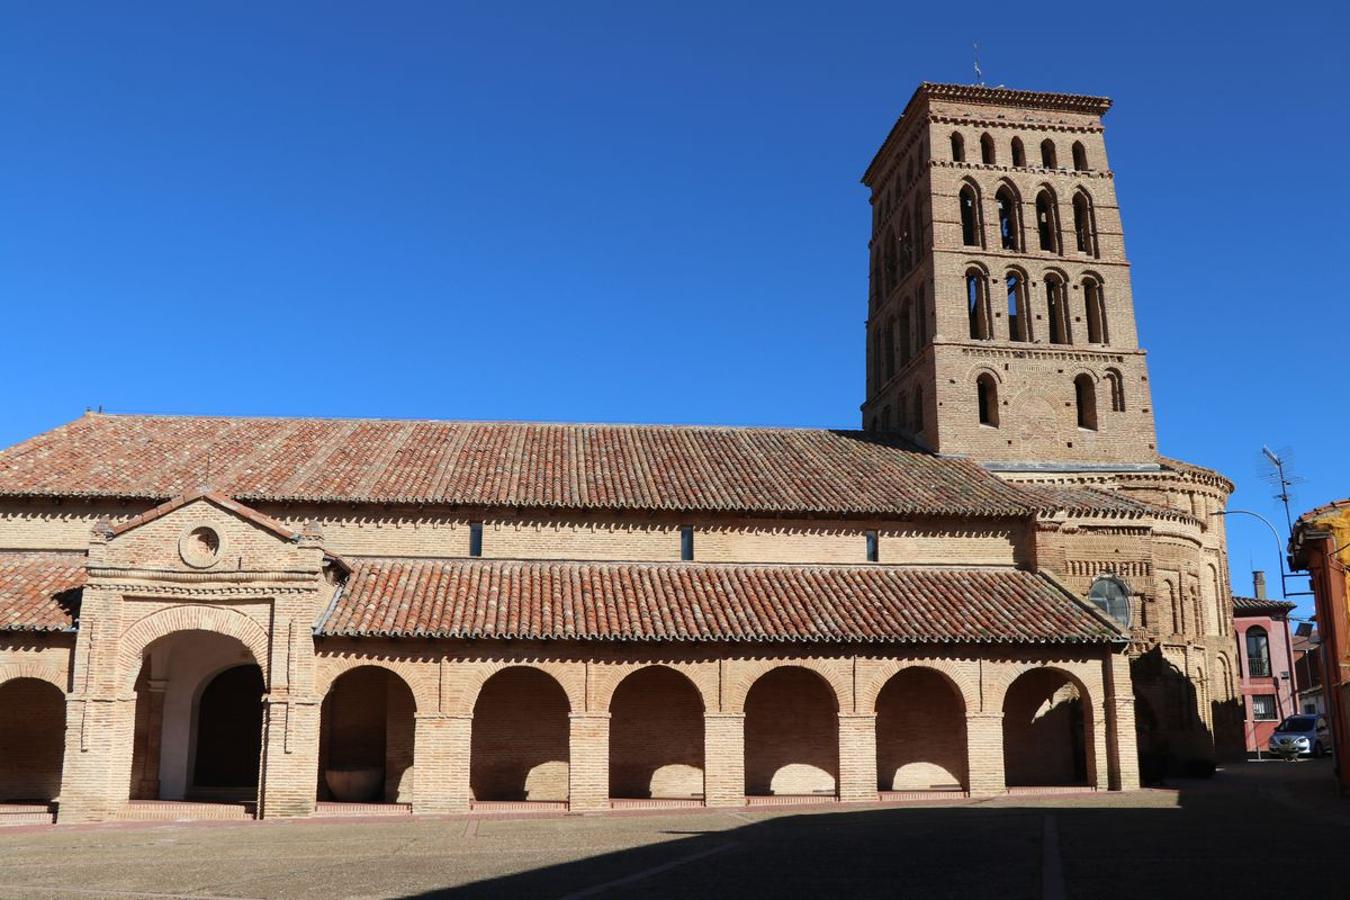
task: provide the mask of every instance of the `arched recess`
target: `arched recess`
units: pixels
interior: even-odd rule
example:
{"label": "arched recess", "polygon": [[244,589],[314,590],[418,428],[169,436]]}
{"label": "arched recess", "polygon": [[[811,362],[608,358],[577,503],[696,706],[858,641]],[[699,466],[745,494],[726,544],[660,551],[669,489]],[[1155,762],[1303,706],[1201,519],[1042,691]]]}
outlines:
{"label": "arched recess", "polygon": [[559,682],[543,670],[529,666],[508,666],[493,673],[482,685],[474,705],[470,757],[470,784],[473,798],[478,801],[567,801],[569,794],[570,735],[568,695]]}
{"label": "arched recess", "polygon": [[918,666],[903,668],[889,679],[879,693],[875,704],[876,724],[878,789],[882,791],[944,790],[968,788],[967,770],[966,704],[959,687],[946,675],[934,669]]}
{"label": "arched recess", "polygon": [[271,683],[268,677],[269,659],[269,636],[263,628],[243,613],[235,610],[218,607],[182,605],[162,609],[139,620],[124,632],[120,640],[119,667],[122,682],[128,691],[132,689],[141,669],[144,652],[150,644],[171,634],[190,631],[202,631],[235,638],[247,648],[255,663],[262,669],[265,682]]}
{"label": "arched recess", "polygon": [[257,795],[262,751],[263,697],[265,685],[260,668],[253,663],[230,667],[218,673],[203,685],[197,701],[194,719],[190,798],[203,800],[251,800]]}
{"label": "arched recess", "polygon": [[838,704],[836,695],[828,682],[818,673],[799,666],[781,666],[768,671],[754,682],[745,699],[745,780],[747,796],[787,795],[836,796],[838,787]]}
{"label": "arched recess", "polygon": [[[179,616],[143,620],[128,633],[135,647],[137,630],[141,635],[165,632],[145,643],[132,685],[135,696],[128,798],[243,802],[257,799],[262,744],[263,702],[267,679],[246,642],[219,630],[167,627],[184,623]],[[206,616],[192,619],[201,624],[221,624]],[[224,616],[225,628],[245,618]],[[238,633],[256,639],[246,628],[234,628]]]}
{"label": "arched recess", "polygon": [[412,803],[416,699],[411,688],[402,676],[387,667],[368,664],[353,667],[340,674],[326,691],[321,708],[320,725],[318,799],[345,802]]}
{"label": "arched recess", "polygon": [[1008,787],[1035,786],[1096,786],[1095,748],[1093,738],[1093,716],[1089,692],[1079,679],[1063,670],[1047,667],[1034,667],[1022,673],[1009,684],[1002,701],[1005,776]]}
{"label": "arched recess", "polygon": [[316,658],[315,690],[318,695],[327,695],[335,683],[348,673],[360,668],[373,666],[385,670],[403,682],[410,692],[413,700],[415,713],[434,711],[437,706],[436,692],[439,687],[439,671],[432,661],[414,661],[363,656],[320,656]]}
{"label": "arched recess", "polygon": [[981,195],[978,187],[971,181],[962,182],[958,195],[958,207],[963,246],[984,247],[982,207]]}
{"label": "arched recess", "polygon": [[23,675],[9,678],[0,683],[0,802],[50,802],[59,795],[64,751],[66,700],[64,690],[46,677]]}
{"label": "arched recess", "polygon": [[653,798],[680,799],[701,798],[704,794],[704,703],[699,689],[688,677],[669,667],[656,665],[642,668],[626,676],[616,688],[610,701],[609,762],[610,796],[616,798]]}

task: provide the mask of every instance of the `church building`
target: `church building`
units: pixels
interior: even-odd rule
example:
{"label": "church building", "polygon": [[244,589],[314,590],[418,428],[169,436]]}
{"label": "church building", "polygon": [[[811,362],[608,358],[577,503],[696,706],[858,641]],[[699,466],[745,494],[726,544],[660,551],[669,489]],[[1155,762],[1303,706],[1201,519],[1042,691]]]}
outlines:
{"label": "church building", "polygon": [[849,802],[1137,788],[1143,778],[1204,769],[1241,743],[1222,510],[1233,485],[1216,472],[1160,456],[1103,124],[1107,98],[923,82],[862,177],[872,203],[865,390],[858,430],[89,414],[0,452],[0,821],[226,818]]}

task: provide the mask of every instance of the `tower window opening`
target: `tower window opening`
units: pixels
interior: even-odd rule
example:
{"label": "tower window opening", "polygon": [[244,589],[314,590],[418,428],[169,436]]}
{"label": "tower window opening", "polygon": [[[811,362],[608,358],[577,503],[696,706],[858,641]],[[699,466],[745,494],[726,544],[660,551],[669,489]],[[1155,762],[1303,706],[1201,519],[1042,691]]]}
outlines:
{"label": "tower window opening", "polygon": [[926,304],[924,297],[924,288],[921,283],[917,288],[913,304],[914,327],[916,352],[928,344]]}
{"label": "tower window opening", "polygon": [[921,433],[924,427],[924,408],[922,387],[917,387],[913,399],[913,410],[911,418],[912,428],[914,433]]}
{"label": "tower window opening", "polygon": [[469,557],[481,557],[483,552],[483,522],[470,522],[469,545]]}
{"label": "tower window opening", "polygon": [[1112,412],[1124,412],[1126,408],[1125,402],[1123,377],[1120,372],[1114,369],[1109,369],[1106,374],[1106,379],[1109,387]]}
{"label": "tower window opening", "polygon": [[953,161],[958,162],[965,162],[964,139],[959,133],[953,132],[951,136],[951,152]]}
{"label": "tower window opening", "polygon": [[1080,429],[1096,431],[1098,427],[1095,386],[1091,376],[1085,373],[1077,376],[1074,380],[1075,396],[1077,411],[1077,425]]}
{"label": "tower window opening", "polygon": [[1057,168],[1056,148],[1053,140],[1046,138],[1041,144],[1042,167],[1052,169]]}
{"label": "tower window opening", "polygon": [[1009,340],[1027,342],[1032,340],[1031,319],[1027,309],[1025,281],[1018,272],[1009,272],[1006,277],[1009,330]]}
{"label": "tower window opening", "polygon": [[1068,311],[1067,299],[1064,282],[1057,276],[1052,275],[1045,278],[1047,306],[1049,317],[1049,339],[1052,344],[1072,344],[1072,339]]}
{"label": "tower window opening", "polygon": [[908,304],[899,315],[898,327],[899,333],[898,337],[899,343],[899,363],[901,367],[906,366],[912,357],[911,336],[911,319]]}
{"label": "tower window opening", "polygon": [[1105,344],[1109,341],[1105,306],[1101,283],[1092,278],[1085,278],[1083,284],[1087,320],[1088,342],[1096,344]]}
{"label": "tower window opening", "polygon": [[1091,201],[1086,192],[1080,191],[1075,194],[1073,202],[1074,229],[1077,248],[1079,252],[1096,256],[1096,238],[1093,212]]}
{"label": "tower window opening", "polygon": [[976,383],[979,424],[997,428],[999,424],[999,417],[997,385],[992,375],[985,373],[979,376]]}
{"label": "tower window opening", "polygon": [[961,188],[959,196],[960,213],[963,243],[967,246],[980,246],[982,242],[980,235],[978,198],[974,188],[970,184]]}
{"label": "tower window opening", "polygon": [[1014,137],[1011,143],[1012,161],[1012,165],[1017,168],[1025,168],[1026,164],[1024,144],[1020,138]]}
{"label": "tower window opening", "polygon": [[1038,194],[1036,202],[1037,225],[1040,249],[1044,251],[1059,252],[1059,225],[1057,213],[1057,205],[1054,195],[1046,188]]}
{"label": "tower window opening", "polygon": [[896,324],[893,319],[888,321],[885,331],[885,349],[884,360],[885,382],[889,382],[894,376],[895,372],[896,352]]}
{"label": "tower window opening", "polygon": [[1020,206],[1013,192],[1005,185],[996,192],[996,202],[999,220],[999,230],[1002,249],[1016,251],[1021,250]]}
{"label": "tower window opening", "polygon": [[992,338],[991,322],[985,278],[983,272],[977,269],[969,269],[966,276],[966,288],[970,338],[978,340],[988,340]]}
{"label": "tower window opening", "polygon": [[1073,163],[1075,171],[1086,171],[1089,169],[1085,147],[1082,143],[1076,141],[1072,148]]}
{"label": "tower window opening", "polygon": [[982,163],[986,165],[993,165],[996,161],[996,154],[994,140],[987,132],[981,138],[980,142],[981,146],[981,155]]}
{"label": "tower window opening", "polygon": [[883,362],[883,338],[879,327],[874,326],[872,334],[872,353],[870,357],[872,381],[872,391],[875,392],[879,390],[882,384]]}
{"label": "tower window opening", "polygon": [[866,554],[866,558],[868,562],[877,562],[879,557],[878,548],[878,535],[876,531],[870,530],[865,532]]}

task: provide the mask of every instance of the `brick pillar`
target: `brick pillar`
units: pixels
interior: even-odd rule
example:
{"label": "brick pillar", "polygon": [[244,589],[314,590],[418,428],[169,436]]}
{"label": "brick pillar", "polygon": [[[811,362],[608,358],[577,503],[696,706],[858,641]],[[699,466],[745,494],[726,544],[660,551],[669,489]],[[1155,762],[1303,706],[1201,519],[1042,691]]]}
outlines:
{"label": "brick pillar", "polygon": [[1125,654],[1114,654],[1108,658],[1105,666],[1106,746],[1109,763],[1108,787],[1112,790],[1137,790],[1140,786],[1134,700],[1129,660]]}
{"label": "brick pillar", "polygon": [[119,696],[101,696],[73,693],[68,696],[65,747],[58,817],[63,824],[104,821],[115,816],[129,798],[135,721],[135,695]]}
{"label": "brick pillar", "polygon": [[263,738],[258,807],[259,818],[303,817],[314,813],[318,784],[320,703],[318,698],[300,697],[284,692],[274,692],[264,697]]}
{"label": "brick pillar", "polygon": [[1003,713],[978,712],[967,715],[968,789],[972,797],[1001,795],[1007,791],[1004,767],[1003,738]]}
{"label": "brick pillar", "polygon": [[157,799],[159,795],[159,773],[162,742],[163,708],[168,681],[161,679],[147,679],[138,692],[138,700],[145,705],[143,720],[138,724],[144,731],[136,733],[133,760],[135,756],[135,749],[139,750],[140,766],[133,774],[132,796],[138,799]]}
{"label": "brick pillar", "polygon": [[609,713],[584,712],[570,714],[569,757],[569,810],[574,811],[589,811],[609,809]]}
{"label": "brick pillar", "polygon": [[437,714],[418,714],[415,719],[413,807],[413,814],[438,814],[467,812],[470,807],[470,756],[472,715]]}
{"label": "brick pillar", "polygon": [[736,807],[745,805],[744,742],[744,727],[745,717],[743,713],[721,713],[707,712],[704,717],[705,735],[704,767],[705,773],[705,805],[712,807]]}
{"label": "brick pillar", "polygon": [[878,800],[876,725],[876,714],[854,714],[840,713],[838,717],[839,727],[839,800],[847,802],[869,802]]}

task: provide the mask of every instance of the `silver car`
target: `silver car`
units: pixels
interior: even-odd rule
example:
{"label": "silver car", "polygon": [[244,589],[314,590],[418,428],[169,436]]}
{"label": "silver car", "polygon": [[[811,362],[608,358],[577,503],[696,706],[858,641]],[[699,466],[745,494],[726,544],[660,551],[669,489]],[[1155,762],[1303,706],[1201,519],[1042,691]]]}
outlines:
{"label": "silver car", "polygon": [[1281,756],[1308,755],[1314,757],[1320,757],[1330,752],[1331,744],[1327,722],[1323,716],[1310,714],[1299,714],[1287,717],[1271,735],[1269,743],[1270,752]]}

